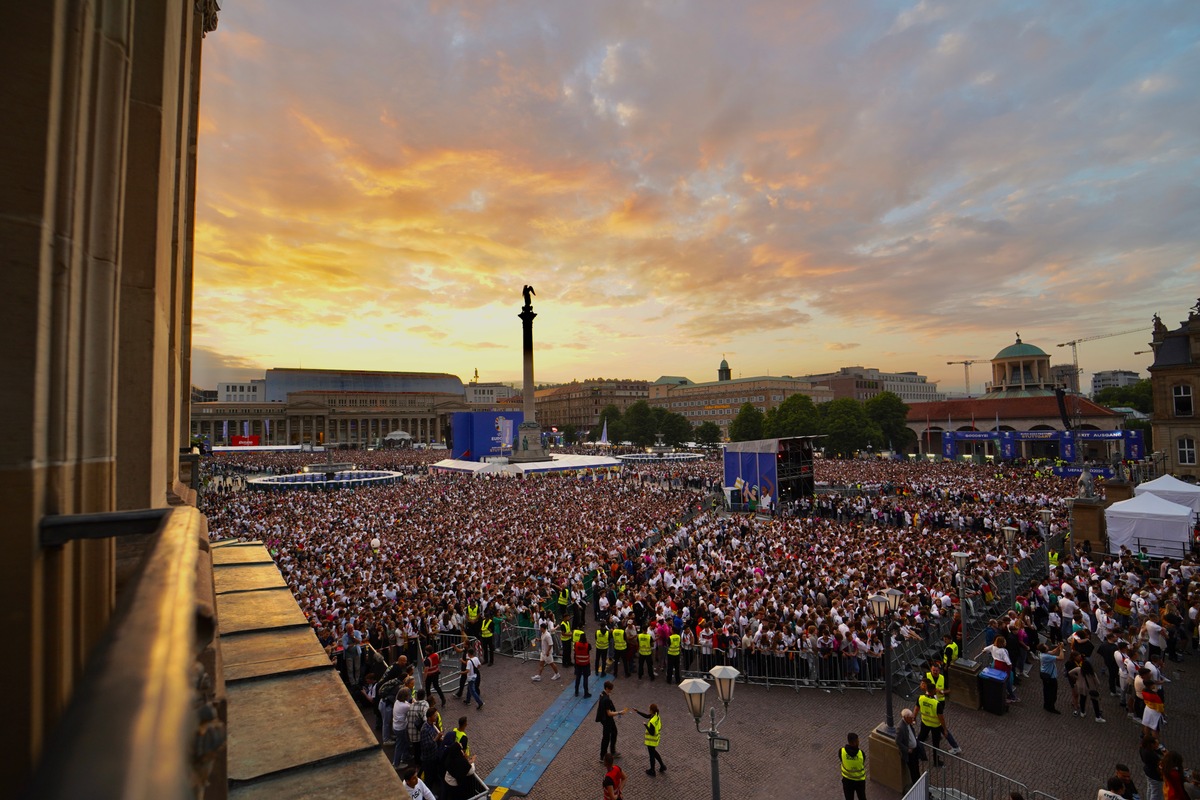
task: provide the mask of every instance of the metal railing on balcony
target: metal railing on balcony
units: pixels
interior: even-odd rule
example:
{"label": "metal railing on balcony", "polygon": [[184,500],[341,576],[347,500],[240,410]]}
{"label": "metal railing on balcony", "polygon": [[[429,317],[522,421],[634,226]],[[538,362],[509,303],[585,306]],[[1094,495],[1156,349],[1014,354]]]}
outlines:
{"label": "metal railing on balcony", "polygon": [[225,797],[223,687],[219,687],[213,644],[216,630],[206,520],[195,508],[185,507],[46,518],[40,528],[43,547],[58,547],[68,541],[154,533],[154,541],[131,583],[120,598],[107,632],[89,660],[55,732],[50,735],[27,795],[39,798],[119,797],[151,800]]}

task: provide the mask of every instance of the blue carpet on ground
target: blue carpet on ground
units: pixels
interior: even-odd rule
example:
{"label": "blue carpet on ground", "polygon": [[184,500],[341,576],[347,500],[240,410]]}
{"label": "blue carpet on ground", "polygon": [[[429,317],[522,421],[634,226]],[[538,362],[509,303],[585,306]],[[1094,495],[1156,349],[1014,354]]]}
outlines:
{"label": "blue carpet on ground", "polygon": [[592,720],[598,692],[593,693],[592,698],[574,697],[572,683],[564,681],[563,691],[487,777],[486,782],[491,787],[506,787],[511,795],[526,795],[584,719]]}

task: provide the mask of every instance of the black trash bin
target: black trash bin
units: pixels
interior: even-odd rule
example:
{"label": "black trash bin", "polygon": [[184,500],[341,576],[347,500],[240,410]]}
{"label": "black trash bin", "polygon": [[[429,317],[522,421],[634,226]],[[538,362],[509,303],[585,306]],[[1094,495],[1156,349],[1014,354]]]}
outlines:
{"label": "black trash bin", "polygon": [[986,668],[980,672],[978,679],[979,687],[980,704],[982,709],[993,714],[1002,715],[1007,713],[1006,690],[1006,676],[1004,672],[991,668]]}

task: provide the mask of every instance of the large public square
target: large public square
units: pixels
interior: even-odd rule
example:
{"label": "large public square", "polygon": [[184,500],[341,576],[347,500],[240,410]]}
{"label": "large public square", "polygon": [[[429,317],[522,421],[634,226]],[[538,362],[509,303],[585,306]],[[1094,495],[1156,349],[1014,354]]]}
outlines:
{"label": "large public square", "polygon": [[[429,455],[362,453],[369,465],[414,470],[409,479],[395,486],[330,492],[242,492],[239,475],[256,474],[273,458],[281,472],[314,455],[226,456],[213,462],[214,479],[204,500],[214,536],[263,540],[322,640],[335,652],[346,622],[354,619],[380,652],[395,654],[393,630],[453,630],[468,602],[493,604],[512,622],[537,618],[537,607],[598,569],[620,585],[622,609],[642,600],[661,614],[685,606],[736,631],[749,614],[753,628],[776,629],[799,659],[808,651],[804,625],[845,618],[853,641],[863,640],[864,676],[877,673],[879,650],[866,596],[891,584],[906,591],[903,639],[920,636],[922,614],[944,625],[957,606],[950,549],[971,551],[967,590],[1004,592],[1009,554],[1032,563],[1045,555],[1043,508],[1057,533],[1068,525],[1073,484],[1033,465],[986,466],[841,460],[818,465],[819,494],[773,520],[713,510],[705,488],[714,474],[714,462],[638,466],[606,480],[479,478],[425,474]],[[964,752],[947,760],[955,781],[1007,785],[991,772],[1058,799],[1094,797],[1119,762],[1130,764],[1140,785],[1140,729],[1105,691],[1100,700],[1107,722],[1072,716],[1066,680],[1059,688],[1059,716],[1044,713],[1036,665],[1003,716],[950,703],[946,719]],[[732,744],[719,763],[724,797],[835,797],[841,794],[837,750],[851,731],[863,739],[884,720],[885,696],[881,688],[738,685],[721,732]],[[639,722],[633,715],[620,721],[619,760],[629,777],[626,797],[704,797],[710,789],[707,738],[696,730],[680,690],[660,676],[654,682],[623,676],[614,683],[617,708],[659,706],[664,720],[661,753],[670,769],[649,778]],[[465,709],[478,773],[486,776],[573,681],[529,681],[538,661],[524,639],[516,656],[503,653],[481,671],[482,710],[460,704],[452,695],[444,717],[448,729]],[[603,773],[597,757],[601,730],[588,713],[529,793],[532,798],[584,797],[598,790]],[[1194,655],[1166,665],[1168,721],[1161,738],[1191,768],[1199,752]],[[895,716],[916,701],[910,685],[893,694]],[[870,781],[869,798],[899,797],[898,793]],[[1016,528],[1016,552],[1007,551],[1001,527]],[[1103,557],[1093,553],[1090,568],[1106,575]],[[588,599],[585,626],[594,633],[594,608]],[[455,686],[454,669],[443,666],[444,684]],[[592,675],[592,692],[598,694],[603,677]]]}

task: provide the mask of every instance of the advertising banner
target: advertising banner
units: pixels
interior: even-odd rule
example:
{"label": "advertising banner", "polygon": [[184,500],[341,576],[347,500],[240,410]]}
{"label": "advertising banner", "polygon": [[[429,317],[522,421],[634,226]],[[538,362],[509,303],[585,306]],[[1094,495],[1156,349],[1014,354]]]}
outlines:
{"label": "advertising banner", "polygon": [[230,445],[236,447],[255,447],[260,446],[260,436],[254,435],[244,435],[240,436],[234,435],[230,441]]}
{"label": "advertising banner", "polygon": [[451,415],[451,429],[452,437],[451,458],[458,460],[481,461],[487,457],[510,454],[517,431],[523,419],[523,411],[489,412],[457,412]]}

